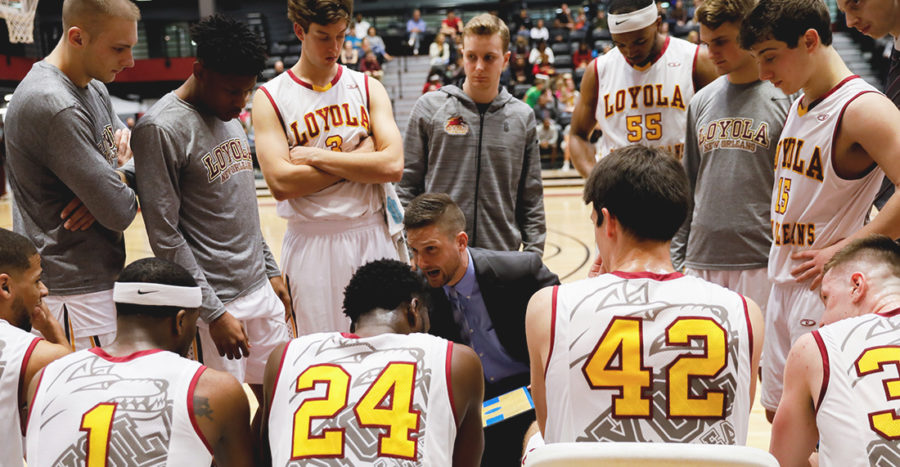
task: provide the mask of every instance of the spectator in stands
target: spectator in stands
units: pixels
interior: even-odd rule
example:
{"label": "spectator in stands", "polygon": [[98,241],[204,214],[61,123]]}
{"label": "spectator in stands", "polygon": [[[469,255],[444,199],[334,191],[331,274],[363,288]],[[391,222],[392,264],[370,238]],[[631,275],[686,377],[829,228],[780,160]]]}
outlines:
{"label": "spectator in stands", "polygon": [[349,40],[345,40],[343,48],[340,55],[340,60],[342,64],[353,70],[358,71],[359,59],[359,53],[358,49],[354,47],[352,42]]}
{"label": "spectator in stands", "polygon": [[549,81],[547,87],[539,94],[537,103],[534,108],[535,118],[538,122],[541,120],[544,114],[549,114],[552,120],[558,121],[560,116],[559,105],[549,86]]}
{"label": "spectator in stands", "polygon": [[689,31],[685,39],[689,42],[693,43],[694,44],[700,44],[700,40],[698,32],[694,30],[690,30],[692,31]]}
{"label": "spectator in stands", "polygon": [[564,73],[553,87],[555,96],[560,105],[559,108],[563,118],[571,118],[571,115],[574,111],[576,101],[579,95],[575,85],[573,77],[571,73]]}
{"label": "spectator in stands", "polygon": [[277,60],[273,65],[273,69],[275,70],[276,74],[276,75],[280,74],[284,72],[285,68],[284,62],[281,60]]}
{"label": "spectator in stands", "polygon": [[421,13],[419,9],[415,9],[412,14],[412,18],[407,21],[406,28],[408,36],[408,44],[412,49],[414,55],[419,55],[420,42],[426,31],[426,23],[421,17]]}
{"label": "spectator in stands", "polygon": [[567,3],[563,3],[558,11],[555,19],[558,21],[560,26],[564,28],[569,28],[571,29],[574,25],[574,20],[572,16],[570,8]]}
{"label": "spectator in stands", "polygon": [[526,39],[526,43],[530,43],[530,29],[523,24],[519,25],[515,35],[516,44],[520,38]]}
{"label": "spectator in stands", "polygon": [[606,11],[602,7],[598,7],[596,15],[594,19],[592,27],[595,31],[597,30],[608,31],[608,19],[606,15]]}
{"label": "spectator in stands", "polygon": [[509,65],[512,81],[517,84],[525,84],[531,82],[533,74],[532,72],[533,68],[528,62],[527,54],[518,54],[517,52],[511,60]]}
{"label": "spectator in stands", "polygon": [[384,63],[385,61],[389,61],[393,59],[391,55],[387,53],[384,41],[379,35],[378,37],[375,27],[368,27],[366,38],[379,61],[379,63]]}
{"label": "spectator in stands", "polygon": [[530,34],[530,38],[535,42],[540,41],[548,41],[550,37],[549,36],[549,30],[545,26],[543,19],[538,19],[535,26],[531,28]]}
{"label": "spectator in stands", "polygon": [[536,74],[534,81],[533,86],[526,91],[523,101],[533,109],[536,107],[540,95],[546,88],[548,76],[541,74]]}
{"label": "spectator in stands", "polygon": [[589,45],[586,41],[579,42],[578,49],[572,54],[572,61],[573,65],[576,69],[581,68],[585,68],[590,62],[593,58],[593,52]]}
{"label": "spectator in stands", "polygon": [[559,136],[559,126],[551,119],[550,114],[545,112],[542,116],[542,124],[537,128],[537,133],[540,151],[542,159],[546,155],[550,155],[550,168],[555,168],[555,161],[557,157]]}
{"label": "spectator in stands", "polygon": [[440,74],[431,74],[423,88],[423,94],[428,93],[426,92],[436,91],[440,89],[442,85],[442,80]]}
{"label": "spectator in stands", "polygon": [[529,57],[529,62],[536,67],[535,72],[550,75],[554,74],[553,64],[555,60],[553,52],[551,48],[547,47],[547,42],[543,40],[540,40],[535,48],[531,50]]}
{"label": "spectator in stands", "polygon": [[429,47],[430,64],[432,68],[439,68],[444,69],[448,65],[450,56],[450,49],[449,45],[446,41],[446,37],[444,33],[438,33],[435,38],[434,42]]}
{"label": "spectator in stands", "polygon": [[523,26],[528,32],[533,26],[533,22],[528,13],[528,9],[523,8],[519,10],[519,16],[510,22],[511,30],[520,30]]}
{"label": "spectator in stands", "polygon": [[445,74],[444,83],[454,85],[461,88],[465,79],[466,75],[463,56],[461,54],[457,54],[455,61],[448,65]]}
{"label": "spectator in stands", "polygon": [[354,26],[353,33],[356,38],[363,39],[367,34],[368,29],[371,25],[368,21],[364,20],[362,13],[356,13]]}
{"label": "spectator in stands", "polygon": [[455,13],[452,9],[447,11],[445,19],[442,20],[440,32],[444,33],[451,42],[455,43],[458,35],[461,35],[463,30],[463,25],[460,18],[456,17]]}
{"label": "spectator in stands", "polygon": [[577,16],[576,20],[573,27],[573,30],[582,30],[586,28],[587,22],[586,14],[582,11],[580,11]]}
{"label": "spectator in stands", "polygon": [[364,58],[360,64],[359,70],[369,76],[381,81],[384,73],[378,60],[376,54],[372,51],[370,51],[365,54]]}
{"label": "spectator in stands", "polygon": [[672,26],[684,26],[688,22],[687,9],[685,8],[683,0],[676,0],[672,6],[669,11],[668,19],[668,23]]}

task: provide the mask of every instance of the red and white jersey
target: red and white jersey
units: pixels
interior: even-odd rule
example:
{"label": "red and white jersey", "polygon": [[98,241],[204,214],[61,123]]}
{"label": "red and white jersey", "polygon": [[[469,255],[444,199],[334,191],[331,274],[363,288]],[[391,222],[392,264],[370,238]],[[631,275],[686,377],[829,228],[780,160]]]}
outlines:
{"label": "red and white jersey", "polygon": [[819,433],[819,465],[847,467],[858,466],[897,465],[900,460],[900,424],[897,420],[900,409],[900,387],[896,381],[900,365],[900,308],[884,314],[871,314],[842,320],[825,326],[813,333],[821,354],[823,366],[823,378],[819,397],[816,403],[816,422]]}
{"label": "red and white jersey", "polygon": [[750,399],[752,336],[746,302],[742,296],[715,284],[677,273],[666,274],[614,272],[554,288],[550,352],[545,372],[547,418],[544,436],[548,443],[594,441],[637,442],[672,442],[714,444],[742,444],[746,442],[751,404]]}
{"label": "red and white jersey", "polygon": [[156,349],[138,352],[125,357],[112,357],[98,347],[73,353],[51,363],[44,370],[30,407],[27,431],[27,457],[29,466],[87,465],[122,466],[146,465],[191,466],[211,465],[212,451],[199,429],[193,414],[193,394],[195,385],[206,367],[171,352]]}
{"label": "red and white jersey", "polygon": [[[290,69],[260,87],[269,99],[284,128],[290,147],[305,146],[330,149],[336,151],[351,151],[359,145],[360,141],[370,134],[369,97],[368,77],[364,74],[351,70],[339,65],[337,73],[329,85],[323,88],[302,81]],[[277,202],[277,209],[279,216],[293,220],[306,221],[354,219],[377,212],[382,209],[383,199],[381,184],[367,184],[344,180],[310,195]]]}
{"label": "red and white jersey", "polygon": [[344,333],[318,333],[294,339],[286,347],[275,385],[268,426],[273,466],[302,466],[314,460],[317,465],[408,465],[451,466],[456,433],[456,424],[450,387],[452,342],[426,334],[385,334],[363,338]]}
{"label": "red and white jersey", "polygon": [[834,140],[846,107],[861,94],[878,91],[858,76],[850,76],[818,100],[807,110],[800,107],[802,99],[795,100],[790,110],[776,150],[775,169],[775,181],[770,212],[773,236],[768,265],[768,277],[776,283],[795,283],[790,271],[799,263],[791,258],[792,253],[810,249],[821,249],[853,234],[863,226],[885,174],[876,165],[863,177],[856,179],[845,179],[836,174],[834,168]]}
{"label": "red and white jersey", "polygon": [[22,429],[20,418],[19,392],[22,377],[33,349],[41,339],[32,334],[18,328],[4,320],[0,319],[0,409],[5,415],[0,418],[0,433],[4,433],[6,441],[0,452],[0,466],[22,466],[24,456],[23,441],[21,437]]}
{"label": "red and white jersey", "polygon": [[644,68],[637,68],[628,63],[617,47],[596,59],[596,68],[598,84],[598,99],[595,117],[603,133],[597,144],[600,157],[607,155],[614,149],[636,144],[665,148],[680,160],[683,155],[686,126],[686,113],[688,105],[695,92],[693,81],[693,73],[699,46],[681,39],[668,37],[658,57]]}

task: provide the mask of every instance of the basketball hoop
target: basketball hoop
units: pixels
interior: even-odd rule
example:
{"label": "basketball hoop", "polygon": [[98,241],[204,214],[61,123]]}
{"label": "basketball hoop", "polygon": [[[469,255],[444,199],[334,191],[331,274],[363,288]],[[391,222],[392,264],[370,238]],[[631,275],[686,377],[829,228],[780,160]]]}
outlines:
{"label": "basketball hoop", "polygon": [[33,33],[35,13],[39,0],[0,0],[0,16],[6,19],[7,26],[9,34],[9,41],[12,43],[34,43]]}

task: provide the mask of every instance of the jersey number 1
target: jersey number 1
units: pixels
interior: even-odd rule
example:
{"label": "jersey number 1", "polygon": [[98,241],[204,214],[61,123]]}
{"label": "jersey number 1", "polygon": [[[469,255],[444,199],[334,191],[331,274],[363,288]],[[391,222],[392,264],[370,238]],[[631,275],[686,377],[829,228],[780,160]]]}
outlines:
{"label": "jersey number 1", "polygon": [[99,403],[83,415],[80,430],[87,432],[86,460],[85,467],[105,467],[107,464],[107,457],[112,423],[116,408],[116,403]]}
{"label": "jersey number 1", "polygon": [[[409,436],[419,430],[420,413],[412,409],[416,370],[416,364],[405,362],[392,362],[385,367],[354,407],[355,418],[361,428],[386,428],[388,433],[379,435],[378,455],[412,460],[416,460],[416,439]],[[294,415],[292,450],[292,460],[313,457],[344,457],[344,428],[325,428],[319,436],[312,433],[312,420],[334,417],[348,405],[348,395],[351,377],[341,366],[330,364],[320,364],[309,367],[297,378],[296,392],[311,390],[319,383],[326,384],[325,398],[310,398],[303,401]]]}

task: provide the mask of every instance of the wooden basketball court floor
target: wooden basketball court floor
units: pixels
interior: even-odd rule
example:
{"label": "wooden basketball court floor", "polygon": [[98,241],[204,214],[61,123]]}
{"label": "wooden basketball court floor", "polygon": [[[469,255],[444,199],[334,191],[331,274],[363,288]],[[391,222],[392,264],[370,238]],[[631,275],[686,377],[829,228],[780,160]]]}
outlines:
{"label": "wooden basketball court floor", "polygon": [[[545,191],[545,204],[547,232],[544,260],[549,269],[558,274],[562,282],[570,282],[585,278],[594,254],[594,240],[589,208],[583,204],[581,188],[575,187],[547,187]],[[282,240],[286,229],[286,221],[276,215],[274,198],[261,196],[258,200],[262,231],[276,259],[280,261]],[[126,232],[127,263],[152,255],[140,212]],[[766,421],[764,410],[759,402],[759,384],[752,411],[747,445],[768,450],[770,431],[770,424]],[[0,227],[12,228],[10,197],[5,196],[0,202]],[[254,411],[256,404],[248,388],[248,395]]]}

